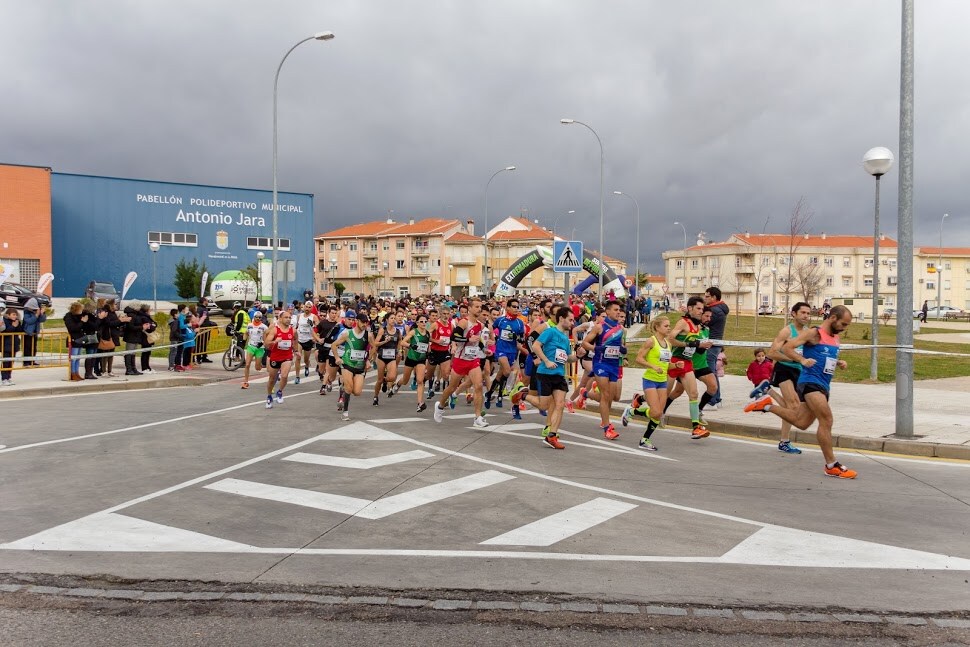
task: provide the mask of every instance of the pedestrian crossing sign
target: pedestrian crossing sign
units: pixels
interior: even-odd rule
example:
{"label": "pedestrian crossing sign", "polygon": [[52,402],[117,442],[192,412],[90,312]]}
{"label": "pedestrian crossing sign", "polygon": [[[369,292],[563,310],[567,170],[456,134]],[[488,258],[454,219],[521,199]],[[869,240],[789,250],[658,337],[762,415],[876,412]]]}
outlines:
{"label": "pedestrian crossing sign", "polygon": [[562,241],[558,240],[554,241],[553,252],[553,268],[556,273],[571,273],[580,272],[582,268],[583,250],[583,245],[582,241]]}

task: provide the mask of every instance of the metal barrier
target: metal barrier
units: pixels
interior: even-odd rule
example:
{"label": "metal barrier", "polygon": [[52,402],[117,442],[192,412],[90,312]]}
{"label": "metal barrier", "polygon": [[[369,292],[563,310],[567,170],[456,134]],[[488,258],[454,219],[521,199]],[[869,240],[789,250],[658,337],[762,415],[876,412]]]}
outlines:
{"label": "metal barrier", "polygon": [[[69,334],[65,331],[41,331],[37,336],[30,336],[25,333],[0,333],[0,354],[2,358],[3,370],[28,370],[36,368],[60,367],[69,365],[68,346]],[[22,361],[18,364],[17,360],[23,357],[34,357],[32,361],[25,366]]]}
{"label": "metal barrier", "polygon": [[222,333],[219,327],[212,326],[199,328],[196,332],[195,346],[192,350],[191,357],[191,362],[196,363],[199,356],[206,356],[212,354],[221,353],[227,350],[231,342],[231,338]]}

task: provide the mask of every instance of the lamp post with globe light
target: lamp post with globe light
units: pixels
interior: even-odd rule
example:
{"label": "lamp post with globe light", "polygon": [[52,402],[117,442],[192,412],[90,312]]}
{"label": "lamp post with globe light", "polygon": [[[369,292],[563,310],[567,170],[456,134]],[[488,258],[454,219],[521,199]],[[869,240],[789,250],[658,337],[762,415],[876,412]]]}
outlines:
{"label": "lamp post with globe light", "polygon": [[605,265],[604,234],[604,187],[603,183],[604,161],[604,151],[602,142],[599,136],[593,128],[586,123],[576,120],[567,118],[563,118],[559,122],[564,125],[578,124],[583,126],[593,133],[599,145],[600,151],[600,214],[599,269],[599,286],[598,299],[602,302],[604,298],[603,290],[604,286]]}
{"label": "lamp post with globe light", "polygon": [[878,357],[878,303],[879,281],[879,255],[880,229],[879,225],[880,189],[880,178],[890,170],[894,161],[894,154],[886,147],[875,147],[866,152],[863,159],[864,170],[876,178],[875,189],[874,232],[873,246],[872,311],[871,327],[872,331],[872,347],[870,361],[870,380],[877,381]]}

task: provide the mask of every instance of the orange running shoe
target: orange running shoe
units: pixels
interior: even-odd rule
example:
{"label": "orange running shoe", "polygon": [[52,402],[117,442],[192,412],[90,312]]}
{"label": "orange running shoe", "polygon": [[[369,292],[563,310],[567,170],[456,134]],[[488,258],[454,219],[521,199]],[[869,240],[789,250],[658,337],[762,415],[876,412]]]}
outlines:
{"label": "orange running shoe", "polygon": [[581,409],[586,409],[586,401],[588,396],[588,392],[586,388],[581,388],[579,395],[575,402],[575,407]]}
{"label": "orange running shoe", "polygon": [[572,401],[567,399],[565,404],[566,410],[570,413],[575,413],[575,409],[574,405]]}
{"label": "orange running shoe", "polygon": [[560,441],[557,434],[550,434],[543,438],[543,443],[548,446],[560,450],[565,449],[565,446]]}
{"label": "orange running shoe", "polygon": [[827,476],[848,479],[855,479],[858,473],[849,469],[837,462],[830,468],[826,467],[824,471]]}
{"label": "orange running shoe", "polygon": [[768,406],[772,405],[772,400],[770,396],[767,396],[752,402],[745,406],[744,412],[766,412]]}
{"label": "orange running shoe", "polygon": [[701,439],[709,436],[710,432],[702,425],[695,425],[690,439]]}
{"label": "orange running shoe", "polygon": [[604,437],[608,440],[616,440],[621,436],[616,432],[612,423],[611,423],[606,426],[601,428],[604,433]]}
{"label": "orange running shoe", "polygon": [[248,389],[249,387],[249,383],[247,382],[243,382],[241,386],[242,389]]}

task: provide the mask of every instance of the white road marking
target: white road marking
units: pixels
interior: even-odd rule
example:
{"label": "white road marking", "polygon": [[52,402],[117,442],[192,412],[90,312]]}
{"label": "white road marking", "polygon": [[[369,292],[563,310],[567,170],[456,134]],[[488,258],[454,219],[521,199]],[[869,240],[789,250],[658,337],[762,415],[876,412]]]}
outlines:
{"label": "white road marking", "polygon": [[453,420],[464,419],[473,419],[477,417],[473,412],[468,414],[456,414],[444,415],[444,418]]}
{"label": "white road marking", "polygon": [[434,456],[433,454],[419,450],[363,459],[300,452],[283,458],[282,460],[298,462],[310,464],[366,470],[413,460],[417,460]]}
{"label": "white road marking", "polygon": [[[0,449],[0,453],[5,453],[44,446],[76,441],[91,438],[145,429],[163,425],[227,412],[253,406],[265,404],[265,400],[261,399],[259,401],[188,415],[106,431],[26,444]],[[317,392],[312,391],[287,395],[286,398],[292,398]]]}
{"label": "white road marking", "polygon": [[403,418],[372,419],[367,421],[369,422],[379,424],[393,424],[411,422],[424,422],[429,420],[428,418],[412,417],[407,417]]}
{"label": "white road marking", "polygon": [[582,504],[575,506],[538,520],[482,542],[483,545],[548,546],[596,526],[638,506],[634,504],[617,501],[600,497]]}
{"label": "white road marking", "polygon": [[[630,456],[642,457],[647,459],[662,460],[677,462],[679,460],[649,452],[629,448],[613,443],[608,443],[604,441],[603,445],[593,444],[589,442],[574,441],[570,440],[565,446],[570,447],[582,447],[597,450],[615,452]],[[471,426],[465,428],[477,432],[484,432],[488,434],[498,434],[519,437],[541,442],[541,435],[505,430],[509,425],[491,425],[485,429]],[[565,433],[592,442],[597,442],[597,439],[591,439],[581,434],[570,434],[560,429],[561,434]],[[533,425],[523,422],[532,429],[537,428],[542,429],[541,425]]]}
{"label": "white road marking", "polygon": [[516,477],[492,470],[487,471],[424,487],[372,501],[353,497],[233,479],[225,479],[204,487],[208,489],[245,496],[293,504],[320,510],[336,512],[374,520],[510,480]]}

